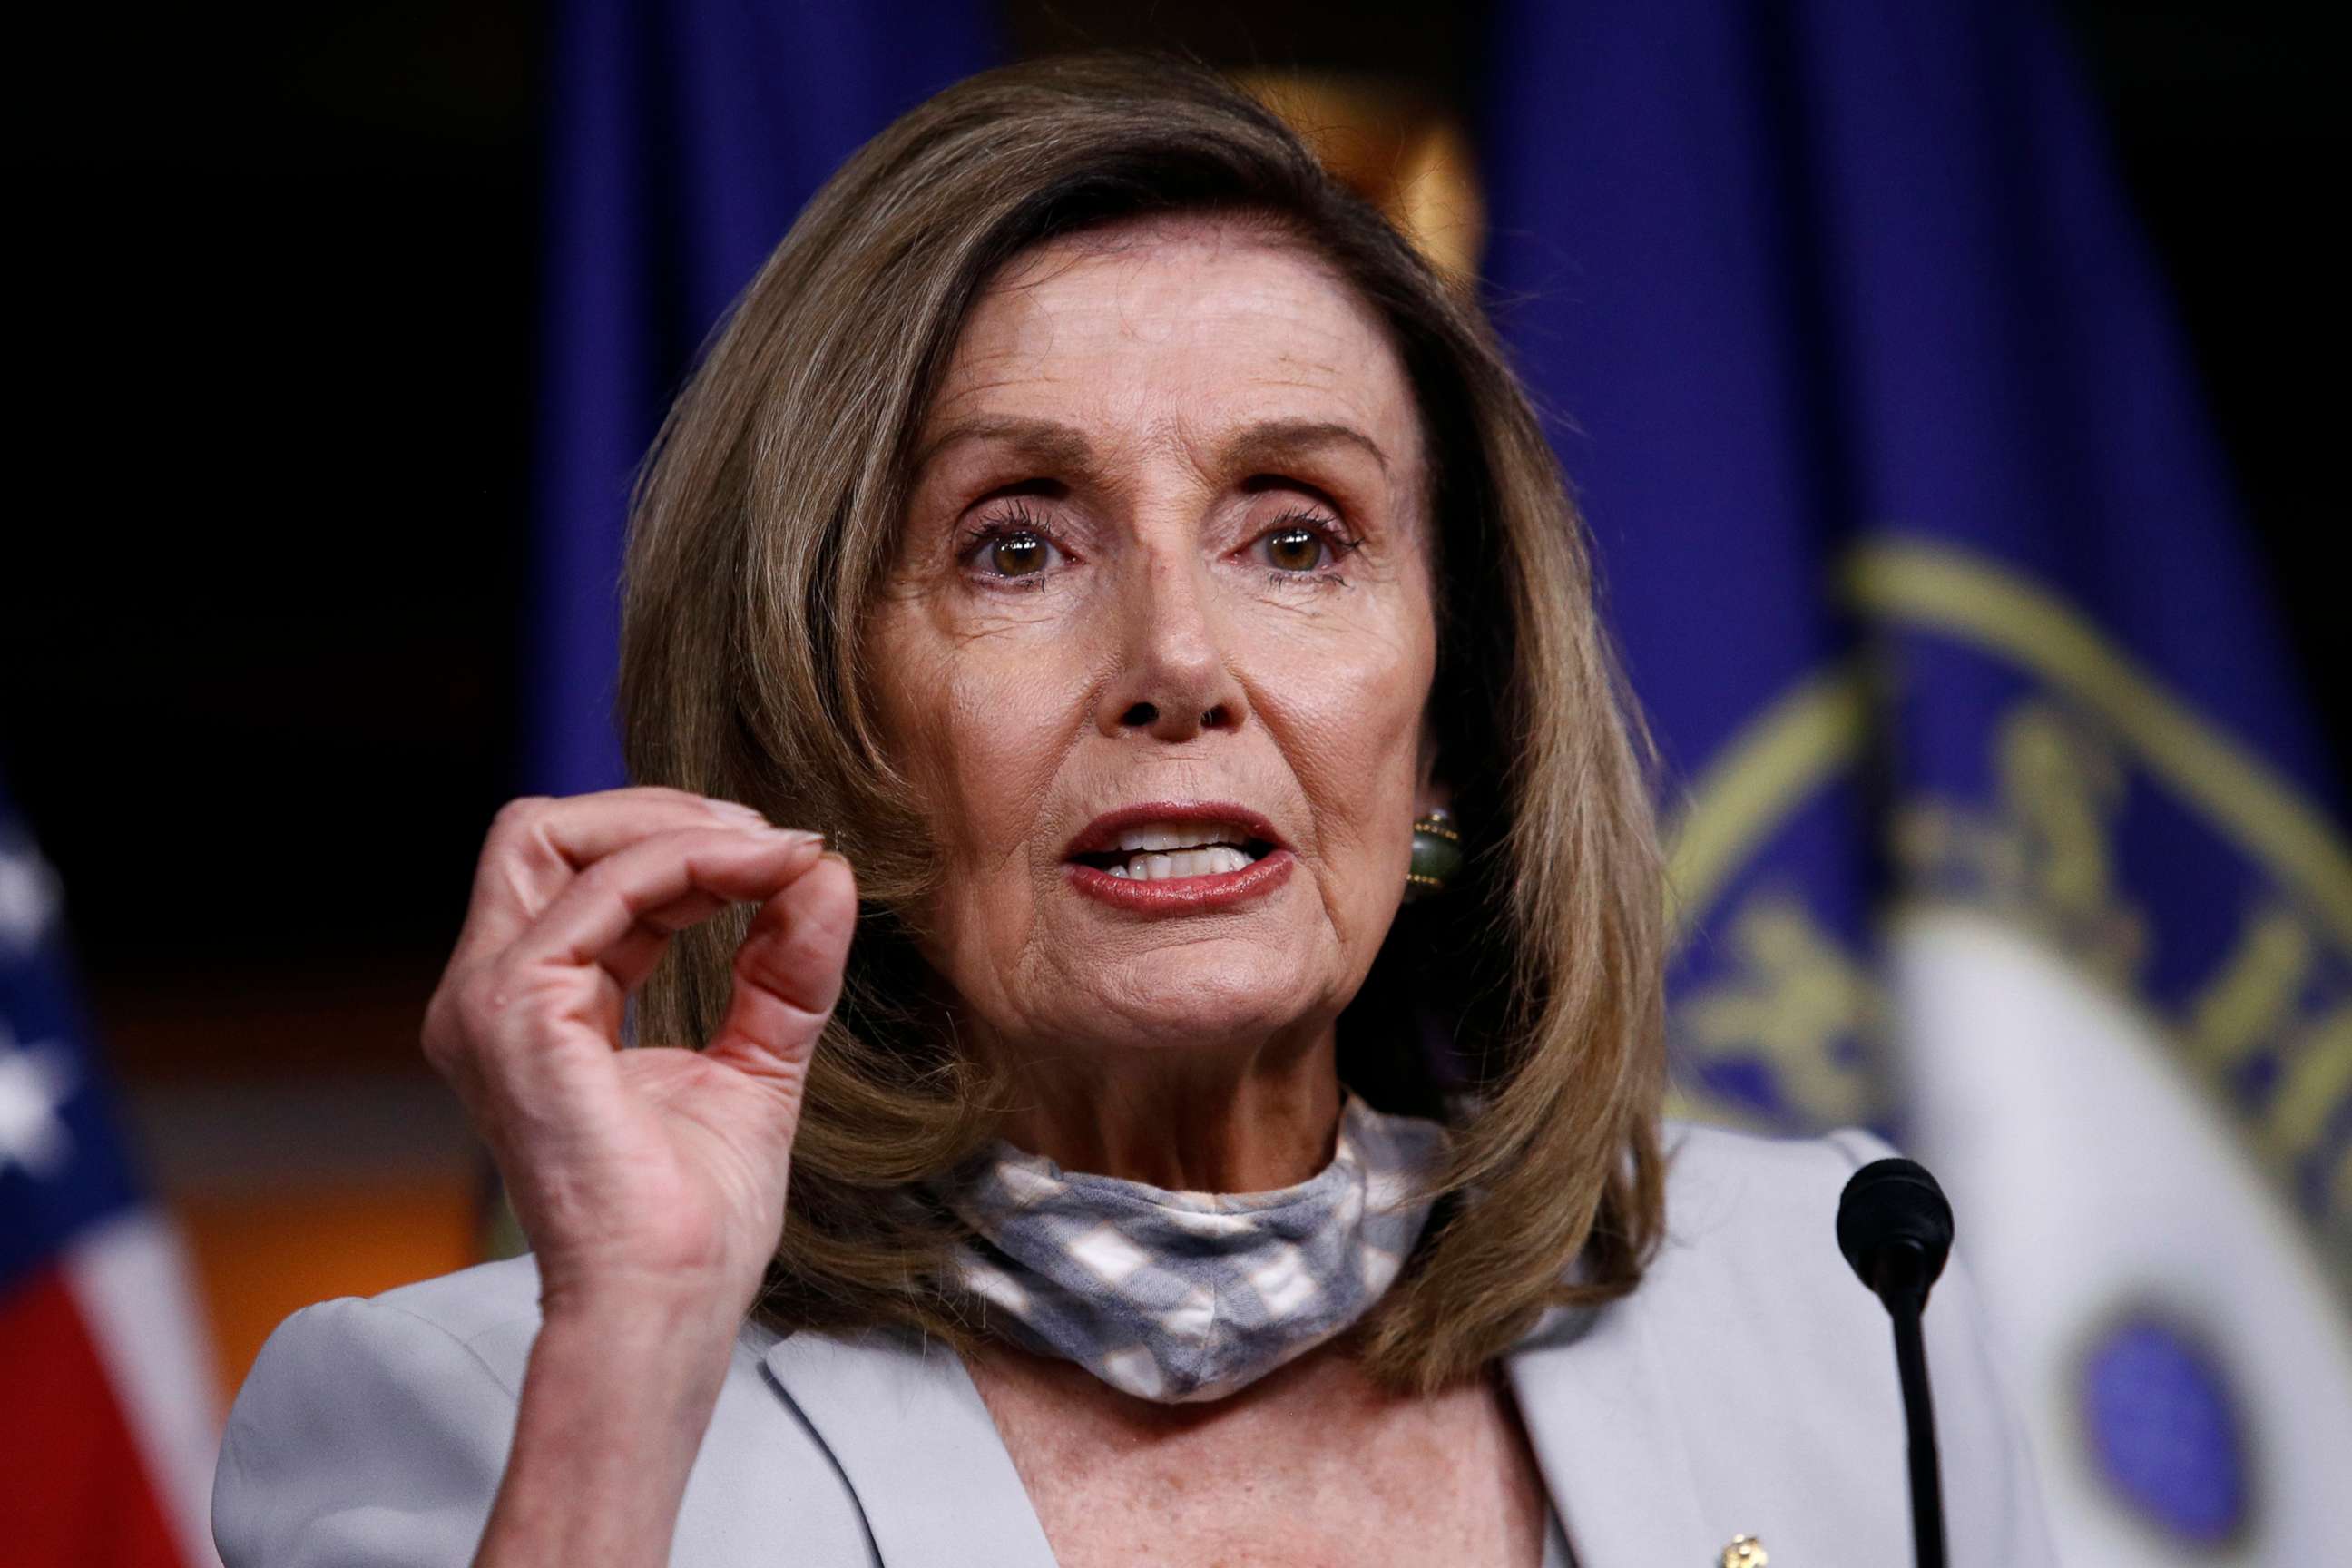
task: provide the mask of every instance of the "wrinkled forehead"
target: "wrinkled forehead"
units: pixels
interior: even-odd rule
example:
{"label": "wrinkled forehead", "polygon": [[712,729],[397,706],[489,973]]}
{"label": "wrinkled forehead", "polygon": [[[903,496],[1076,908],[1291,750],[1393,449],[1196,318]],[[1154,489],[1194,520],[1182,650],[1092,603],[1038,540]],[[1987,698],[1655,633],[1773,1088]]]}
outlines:
{"label": "wrinkled forehead", "polygon": [[1326,260],[1274,223],[1244,216],[1189,215],[1127,220],[1046,241],[1013,258],[983,288],[963,322],[950,361],[932,398],[917,451],[930,449],[944,432],[993,420],[1051,418],[1082,426],[1113,444],[1176,441],[1211,448],[1246,426],[1282,424],[1356,429],[1380,448],[1389,473],[1413,495],[1422,489],[1425,437],[1416,396],[1384,321]]}

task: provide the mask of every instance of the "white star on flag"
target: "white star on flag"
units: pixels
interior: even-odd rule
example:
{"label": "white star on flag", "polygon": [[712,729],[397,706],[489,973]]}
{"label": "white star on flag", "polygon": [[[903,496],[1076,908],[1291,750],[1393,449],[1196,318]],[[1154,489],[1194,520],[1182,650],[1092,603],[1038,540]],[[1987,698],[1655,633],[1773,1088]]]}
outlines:
{"label": "white star on flag", "polygon": [[62,1046],[49,1041],[20,1047],[5,1023],[0,1021],[0,1169],[15,1163],[37,1179],[53,1174],[65,1165],[72,1140],[59,1111],[72,1092],[75,1078],[71,1061]]}
{"label": "white star on flag", "polygon": [[30,847],[0,835],[0,948],[29,952],[39,943],[56,912],[58,900],[58,879],[38,853]]}

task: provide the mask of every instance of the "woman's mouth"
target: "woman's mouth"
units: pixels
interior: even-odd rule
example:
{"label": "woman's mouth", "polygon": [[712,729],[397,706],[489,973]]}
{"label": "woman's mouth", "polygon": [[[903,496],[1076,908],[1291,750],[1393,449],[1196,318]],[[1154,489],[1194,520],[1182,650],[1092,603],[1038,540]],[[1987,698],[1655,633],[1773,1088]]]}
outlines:
{"label": "woman's mouth", "polygon": [[1275,846],[1239,825],[1200,825],[1163,822],[1120,830],[1115,848],[1077,854],[1076,861],[1119,878],[1150,882],[1238,872],[1270,853]]}
{"label": "woman's mouth", "polygon": [[1073,885],[1080,891],[1129,910],[1169,913],[1213,908],[1268,891],[1286,879],[1296,859],[1261,816],[1237,807],[1185,805],[1125,808],[1097,819],[1075,842],[1066,859]]}

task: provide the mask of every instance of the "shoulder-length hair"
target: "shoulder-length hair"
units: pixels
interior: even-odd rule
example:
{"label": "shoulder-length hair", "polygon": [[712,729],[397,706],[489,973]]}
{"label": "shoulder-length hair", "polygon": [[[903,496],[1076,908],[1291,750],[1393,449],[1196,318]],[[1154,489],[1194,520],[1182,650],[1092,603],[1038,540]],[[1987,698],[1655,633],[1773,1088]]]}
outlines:
{"label": "shoulder-length hair", "polygon": [[[818,193],[735,306],[666,422],[634,499],[619,702],[634,777],[752,804],[779,823],[824,830],[857,866],[863,906],[843,1000],[815,1051],[793,1166],[787,1221],[759,1310],[785,1330],[900,1325],[969,1344],[975,1326],[940,1283],[953,1223],[919,1194],[987,1140],[996,1102],[988,1065],[960,1057],[908,931],[935,870],[920,805],[879,744],[857,626],[891,563],[908,496],[910,448],[969,308],[1006,261],[1043,241],[1129,217],[1201,212],[1255,222],[1321,262],[1384,321],[1424,419],[1439,566],[1441,643],[1430,710],[1472,857],[1453,889],[1403,910],[1339,1030],[1342,1075],[1381,1108],[1445,1118],[1454,1131],[1437,1216],[1361,1342],[1366,1365],[1388,1387],[1431,1390],[1473,1374],[1507,1349],[1548,1304],[1599,1301],[1632,1289],[1664,1226],[1661,1167],[1663,888],[1642,738],[1597,617],[1583,531],[1537,417],[1486,322],[1372,207],[1337,183],[1277,117],[1207,69],[1148,58],[1094,56],[1045,59],[977,75],[913,109],[857,152]],[[637,1038],[677,1045],[707,1041],[723,1013],[743,910],[685,934],[638,1002]]]}

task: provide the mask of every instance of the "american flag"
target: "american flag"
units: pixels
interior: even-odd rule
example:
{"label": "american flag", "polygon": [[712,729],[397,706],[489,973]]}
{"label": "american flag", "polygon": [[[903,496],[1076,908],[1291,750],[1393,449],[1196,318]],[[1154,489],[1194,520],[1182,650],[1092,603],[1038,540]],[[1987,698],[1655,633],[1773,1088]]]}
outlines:
{"label": "american flag", "polygon": [[138,1184],[64,956],[58,882],[0,793],[0,1558],[20,1568],[215,1568],[206,1518],[218,1407],[199,1312],[176,1237]]}

